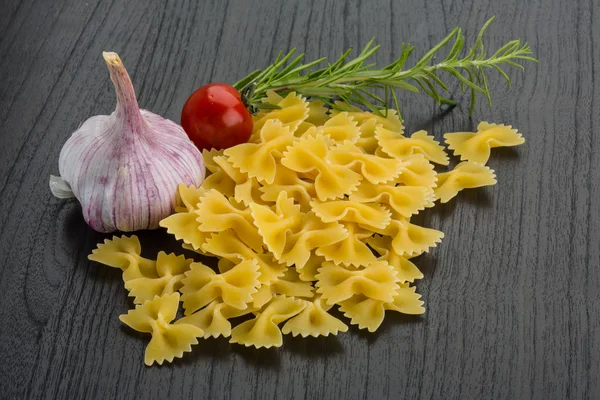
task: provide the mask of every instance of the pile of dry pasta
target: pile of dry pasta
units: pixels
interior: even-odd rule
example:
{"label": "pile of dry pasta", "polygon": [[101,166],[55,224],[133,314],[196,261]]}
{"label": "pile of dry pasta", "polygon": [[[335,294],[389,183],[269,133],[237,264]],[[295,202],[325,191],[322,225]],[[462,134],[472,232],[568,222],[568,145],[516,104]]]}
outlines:
{"label": "pile of dry pasta", "polygon": [[[391,111],[384,117],[356,109],[346,112],[326,109],[320,101],[309,102],[293,93],[284,98],[272,93],[265,100],[281,107],[257,116],[251,141],[225,150],[203,153],[209,175],[200,188],[180,186],[177,212],[160,223],[187,248],[218,259],[217,269],[174,254],[159,253],[154,261],[141,257],[141,246],[136,236],[107,239],[88,258],[122,270],[125,287],[137,306],[119,319],[135,330],[152,334],[145,356],[146,364],[169,362],[187,352],[199,337],[231,337],[229,342],[258,347],[282,346],[284,334],[318,337],[347,331],[347,323],[328,313],[336,305],[350,323],[373,332],[380,326],[387,310],[408,314],[422,314],[425,308],[412,283],[424,277],[411,260],[442,241],[443,232],[410,223],[411,217],[439,200],[445,204],[463,189],[496,184],[494,172],[486,165],[492,147],[520,145],[525,141],[512,127],[481,122],[476,133],[461,132],[444,134],[445,141],[461,162],[450,172],[436,173],[433,164],[447,166],[450,161],[442,145],[422,130],[406,137],[400,119]],[[232,319],[246,315],[245,321],[232,327]],[[175,321],[181,301],[185,316]]]}

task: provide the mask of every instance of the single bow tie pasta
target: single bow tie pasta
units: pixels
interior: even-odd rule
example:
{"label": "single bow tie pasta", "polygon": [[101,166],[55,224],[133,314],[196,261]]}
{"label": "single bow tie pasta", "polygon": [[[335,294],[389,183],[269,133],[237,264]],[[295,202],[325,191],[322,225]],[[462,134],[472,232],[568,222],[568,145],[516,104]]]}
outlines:
{"label": "single bow tie pasta", "polygon": [[[495,173],[487,164],[495,147],[523,145],[524,137],[509,125],[480,122],[476,132],[458,132],[434,135],[422,130],[406,135],[395,89],[417,90],[416,83],[440,103],[453,103],[438,92],[446,87],[436,74],[441,69],[489,96],[484,72],[493,69],[508,77],[500,67],[531,59],[528,45],[504,47],[503,56],[486,58],[480,34],[471,55],[459,58],[464,41],[460,30],[453,31],[442,44],[456,42],[443,64],[433,64],[435,49],[411,68],[404,66],[411,49],[405,45],[400,59],[378,71],[365,61],[378,49],[370,42],[354,61],[346,61],[347,54],[324,69],[311,69],[316,63],[302,64],[302,57],[291,59],[292,52],[264,71],[257,71],[233,85],[213,84],[200,88],[186,101],[181,122],[190,139],[200,148],[207,179],[181,179],[177,192],[172,194],[173,209],[159,224],[197,258],[158,252],[155,257],[145,258],[137,236],[114,237],[99,244],[88,259],[120,270],[133,308],[119,319],[136,331],[152,334],[145,355],[145,364],[170,362],[192,349],[192,345],[219,337],[238,345],[265,348],[282,346],[290,335],[304,338],[334,335],[349,331],[348,324],[374,333],[390,312],[417,315],[426,311],[416,285],[423,277],[417,257],[438,245],[445,234],[414,219],[418,214],[460,196],[462,190],[497,184]],[[385,88],[385,99],[369,91],[376,88]],[[468,66],[469,78],[459,72]],[[392,98],[397,110],[388,109]],[[456,158],[450,159],[445,144]]]}

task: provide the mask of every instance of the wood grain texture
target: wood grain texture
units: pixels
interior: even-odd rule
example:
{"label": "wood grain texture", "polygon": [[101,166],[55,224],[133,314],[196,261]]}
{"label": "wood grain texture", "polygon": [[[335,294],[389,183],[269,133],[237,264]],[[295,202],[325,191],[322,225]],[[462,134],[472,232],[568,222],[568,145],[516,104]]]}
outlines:
{"label": "wood grain texture", "polygon": [[[161,398],[252,399],[591,399],[600,397],[600,47],[599,0],[362,1],[154,0],[1,0],[0,5],[0,355],[0,399],[156,399]],[[287,339],[283,349],[258,351],[228,344],[226,340],[202,341],[191,355],[167,367],[146,368],[142,361],[147,338],[131,332],[117,320],[130,306],[118,272],[87,261],[87,255],[103,237],[85,226],[78,204],[53,199],[48,189],[48,174],[57,173],[57,158],[64,140],[90,115],[111,113],[115,99],[101,55],[102,50],[119,51],[131,75],[142,106],[176,121],[188,93],[205,82],[232,82],[254,68],[266,66],[279,50],[297,47],[311,58],[337,55],[349,46],[359,47],[375,35],[382,47],[376,61],[389,63],[398,53],[402,40],[412,43],[420,54],[458,24],[471,40],[490,15],[498,16],[486,39],[490,49],[518,36],[530,42],[540,65],[528,65],[524,74],[512,70],[513,86],[509,92],[498,76],[490,80],[495,107],[480,103],[471,119],[468,115],[468,99],[452,87],[461,105],[444,114],[426,97],[407,93],[402,99],[408,131],[425,128],[440,138],[444,132],[473,129],[480,119],[511,124],[526,134],[527,144],[519,149],[495,151],[489,165],[497,171],[498,186],[462,193],[449,205],[439,206],[421,217],[422,222],[447,233],[441,247],[416,261],[426,275],[418,285],[429,311],[418,319],[389,314],[379,332],[370,335],[355,329],[336,338]],[[161,249],[178,250],[177,244],[160,231],[140,235],[148,255]]]}

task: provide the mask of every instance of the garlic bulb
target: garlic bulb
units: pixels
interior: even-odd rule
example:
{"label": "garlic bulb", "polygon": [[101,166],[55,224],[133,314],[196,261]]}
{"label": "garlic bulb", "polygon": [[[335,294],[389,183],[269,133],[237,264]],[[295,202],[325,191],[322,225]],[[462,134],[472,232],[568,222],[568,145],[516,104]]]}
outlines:
{"label": "garlic bulb", "polygon": [[85,221],[98,232],[127,231],[158,228],[159,221],[173,213],[178,183],[199,186],[205,177],[204,161],[200,152],[188,138],[183,129],[174,122],[139,108],[130,78],[117,53],[104,52],[103,56],[110,72],[110,76],[116,90],[117,100],[116,110],[110,115],[100,115],[89,118],[67,141],[61,151],[59,159],[60,177],[51,176],[50,187],[54,195],[61,198],[75,197],[80,201]]}

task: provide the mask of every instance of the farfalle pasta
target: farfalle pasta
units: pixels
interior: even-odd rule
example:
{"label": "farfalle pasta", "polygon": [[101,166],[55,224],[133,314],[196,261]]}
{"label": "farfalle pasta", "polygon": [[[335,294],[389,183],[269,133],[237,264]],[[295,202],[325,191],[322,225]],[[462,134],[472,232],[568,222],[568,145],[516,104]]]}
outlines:
{"label": "farfalle pasta", "polygon": [[326,139],[321,135],[304,137],[294,143],[285,153],[281,161],[283,165],[293,171],[301,173],[306,173],[315,172],[316,174],[314,181],[316,195],[322,201],[339,198],[355,190],[363,176],[345,166],[332,164],[326,161],[329,150]]}
{"label": "farfalle pasta", "polygon": [[286,243],[285,248],[279,260],[289,266],[294,266],[302,275],[302,271],[311,258],[312,251],[318,248],[339,243],[348,237],[348,232],[343,225],[337,222],[324,222],[312,211],[307,213],[300,229],[290,233],[286,239]]}
{"label": "farfalle pasta", "polygon": [[398,283],[397,273],[389,264],[383,261],[377,261],[367,266],[358,268],[349,268],[329,262],[324,263],[317,276],[317,291],[328,304],[338,304],[342,301],[346,300],[355,295],[362,295],[372,299],[387,302],[391,302],[398,289]]}
{"label": "farfalle pasta", "polygon": [[207,190],[214,189],[227,196],[233,196],[237,184],[233,177],[228,174],[227,171],[222,169],[220,165],[222,162],[217,163],[217,157],[222,157],[223,150],[216,150],[203,150],[202,154],[204,159],[207,172],[207,175],[202,184],[202,189]]}
{"label": "farfalle pasta", "polygon": [[459,164],[451,171],[438,174],[438,184],[434,191],[436,197],[442,203],[446,203],[457,195],[461,191],[468,188],[474,188],[494,185],[497,183],[494,171],[490,168],[477,163],[467,161]]}
{"label": "farfalle pasta", "polygon": [[375,135],[378,141],[379,145],[383,152],[389,155],[400,159],[407,156],[418,154],[422,154],[427,160],[440,165],[449,165],[449,160],[448,156],[439,142],[435,141],[432,136],[427,135],[427,132],[423,130],[413,133],[409,138],[381,127],[376,130]]}
{"label": "farfalle pasta", "polygon": [[125,236],[119,237],[114,236],[112,240],[107,239],[96,247],[88,257],[90,260],[98,262],[111,267],[123,270],[123,281],[126,282],[130,280],[144,277],[157,278],[156,267],[156,262],[145,258],[141,257],[141,245],[137,236],[133,235],[130,237]]}
{"label": "farfalle pasta", "polygon": [[455,156],[460,156],[461,161],[468,161],[484,165],[488,162],[491,152],[491,148],[516,146],[525,143],[525,139],[511,126],[492,124],[485,122],[481,122],[477,127],[477,133],[465,132],[446,133],[444,137],[449,149],[453,151]]}
{"label": "farfalle pasta", "polygon": [[380,256],[377,260],[385,261],[395,269],[400,282],[413,282],[417,279],[422,279],[423,275],[416,265],[410,261],[409,256],[396,253],[392,244],[393,238],[388,236],[375,235],[367,239],[367,244],[377,252]]}
{"label": "farfalle pasta", "polygon": [[350,202],[371,203],[375,203],[384,204],[400,215],[407,218],[425,209],[426,207],[433,206],[434,194],[429,188],[420,186],[388,185],[375,185],[365,181],[360,184],[357,191],[352,193],[349,197]]}
{"label": "farfalle pasta", "polygon": [[215,233],[225,231],[230,229],[235,231],[239,238],[245,243],[253,249],[257,251],[262,248],[263,239],[259,234],[256,226],[254,225],[250,210],[244,206],[239,204],[232,199],[224,196],[218,191],[211,189],[201,198],[194,212],[198,215],[196,219],[199,223],[198,231]]}
{"label": "farfalle pasta", "polygon": [[[384,115],[378,115],[347,104],[339,101],[335,103],[341,109],[339,110],[335,109],[331,110],[331,115],[334,116],[343,112],[347,112],[348,115],[358,122],[359,126],[361,126],[370,120],[375,120],[377,125],[381,125],[385,129],[402,134],[404,131],[404,126],[397,113],[396,110],[386,110]],[[346,110],[348,111],[341,111]]]}
{"label": "farfalle pasta", "polygon": [[396,311],[404,314],[415,315],[424,313],[423,302],[420,300],[421,296],[417,294],[414,287],[410,287],[408,283],[401,283],[391,301],[387,302],[371,298],[362,294],[353,296],[347,300],[340,303],[340,309],[348,319],[349,317],[352,324],[358,325],[359,329],[366,329],[371,332],[376,331],[383,321],[386,310]]}
{"label": "farfalle pasta", "polygon": [[155,297],[174,293],[181,288],[182,284],[181,282],[193,261],[192,259],[187,259],[182,255],[168,254],[162,251],[158,253],[156,261],[156,277],[147,277],[145,276],[125,281],[125,288],[129,291],[129,295],[134,298],[134,304],[142,304],[146,301],[151,300]]}
{"label": "farfalle pasta", "polygon": [[260,187],[259,191],[263,193],[260,197],[263,202],[275,202],[281,192],[286,192],[290,198],[293,198],[296,203],[300,205],[301,209],[305,212],[310,211],[310,202],[316,195],[314,182],[308,182],[300,178],[297,172],[291,170],[284,166],[279,164],[276,171],[274,183],[270,185]]}
{"label": "farfalle pasta", "polygon": [[324,257],[327,261],[348,266],[354,266],[369,265],[376,261],[376,257],[371,250],[366,244],[364,240],[374,234],[370,230],[362,228],[358,224],[343,221],[342,225],[348,233],[346,237],[342,240],[331,244],[320,246],[314,251],[316,255]]}
{"label": "farfalle pasta", "polygon": [[[141,256],[141,246],[136,236],[111,239],[99,245],[88,258],[121,270],[126,287],[137,306],[121,319],[134,329],[153,334],[146,353],[146,363],[169,361],[189,350],[198,338],[225,337],[232,343],[260,348],[279,347],[284,343],[284,335],[311,337],[334,335],[348,330],[347,322],[372,332],[380,327],[388,311],[420,315],[426,310],[414,284],[424,277],[413,259],[435,247],[445,235],[441,231],[415,224],[411,217],[434,205],[435,199],[445,203],[463,189],[495,184],[495,173],[486,165],[491,147],[522,144],[523,138],[509,126],[480,123],[477,133],[451,133],[444,135],[451,150],[465,160],[448,172],[436,172],[433,164],[448,165],[450,161],[442,145],[423,130],[405,137],[403,123],[392,110],[378,115],[339,102],[340,110],[328,110],[319,100],[310,102],[293,92],[284,97],[271,91],[263,101],[275,105],[257,113],[250,142],[221,151],[203,151],[208,176],[200,188],[180,185],[174,214],[159,223],[187,249],[216,259],[211,263],[160,252],[154,261]],[[337,308],[348,319],[344,321],[329,313]],[[181,301],[185,317],[174,320]]]}
{"label": "farfalle pasta", "polygon": [[255,119],[254,124],[254,133],[250,140],[252,142],[257,141],[260,136],[260,132],[265,124],[269,121],[278,120],[293,133],[308,119],[310,112],[309,103],[299,95],[292,93],[283,98],[272,92],[265,101],[275,105],[281,108],[269,111]]}
{"label": "farfalle pasta", "polygon": [[250,207],[252,217],[260,235],[262,236],[263,242],[267,249],[273,253],[276,258],[280,259],[286,245],[287,233],[300,228],[304,218],[299,206],[294,204],[293,199],[289,199],[286,192],[280,192],[275,204],[272,208],[267,206],[256,204],[251,204]]}
{"label": "farfalle pasta", "polygon": [[327,158],[332,164],[343,165],[362,175],[364,179],[373,184],[384,183],[394,180],[402,171],[402,162],[395,158],[385,158],[375,155],[366,153],[361,148],[356,146],[349,142],[344,143],[334,147],[328,153]]}
{"label": "farfalle pasta", "polygon": [[312,301],[304,301],[305,307],[301,312],[287,321],[281,330],[283,334],[292,334],[292,336],[300,336],[304,337],[311,336],[316,337],[320,336],[337,335],[338,332],[346,332],[348,329],[347,325],[327,312],[332,306],[323,301],[320,296]]}
{"label": "farfalle pasta", "polygon": [[337,200],[335,201],[324,202],[314,201],[311,203],[314,213],[324,222],[334,222],[339,221],[355,223],[365,227],[376,229],[383,229],[389,224],[391,217],[390,211],[385,207],[375,203],[361,203],[348,200]]}
{"label": "farfalle pasta", "polygon": [[391,237],[391,248],[398,254],[413,256],[419,255],[425,252],[428,252],[429,248],[436,247],[444,236],[443,232],[433,229],[424,227],[410,223],[409,220],[400,217],[392,219],[387,227],[376,232]]}
{"label": "farfalle pasta", "polygon": [[402,171],[398,179],[399,184],[407,186],[417,186],[424,187],[432,191],[437,186],[437,174],[432,164],[428,162],[422,154],[418,154],[402,158],[403,162]]}
{"label": "farfalle pasta", "polygon": [[282,333],[278,325],[284,321],[298,314],[306,307],[306,303],[300,300],[284,296],[277,296],[273,300],[266,304],[262,310],[256,314],[254,319],[244,322],[232,329],[231,336],[231,343],[238,343],[248,347],[253,346],[257,348],[261,348],[280,347],[283,343],[283,338]]}
{"label": "farfalle pasta", "polygon": [[272,184],[275,178],[277,163],[281,158],[283,152],[294,142],[295,138],[291,132],[289,126],[285,126],[278,120],[268,120],[260,131],[260,141],[257,143],[249,143],[241,144],[225,150],[224,153],[228,157],[228,161],[236,168],[245,173],[251,178],[255,178],[260,182]]}
{"label": "farfalle pasta", "polygon": [[360,136],[360,131],[355,120],[346,113],[345,112],[337,115],[328,120],[321,126],[316,128],[316,132],[325,136],[338,143],[353,143],[357,141]]}
{"label": "farfalle pasta", "polygon": [[204,251],[209,254],[226,259],[234,263],[245,260],[254,260],[258,263],[259,281],[262,284],[269,284],[285,274],[286,266],[275,260],[273,254],[268,252],[264,252],[258,253],[246,245],[231,229],[217,234],[213,234],[210,239],[208,239],[203,247]]}
{"label": "farfalle pasta", "polygon": [[310,282],[300,280],[298,272],[292,268],[288,268],[282,276],[268,285],[262,285],[256,294],[252,298],[252,307],[260,308],[269,301],[276,295],[283,295],[296,298],[310,298],[314,297],[314,288]]}
{"label": "farfalle pasta", "polygon": [[224,303],[232,307],[242,310],[247,308],[247,303],[252,300],[252,294],[257,292],[257,289],[260,285],[258,278],[260,274],[256,260],[244,260],[226,272],[217,274],[213,269],[201,263],[193,263],[183,279],[181,289],[183,306],[186,316],[202,308],[214,300],[219,298]]}
{"label": "farfalle pasta", "polygon": [[140,305],[119,317],[122,322],[137,331],[144,333],[150,333],[152,337],[146,348],[145,355],[145,364],[149,366],[155,362],[160,365],[165,361],[172,362],[174,358],[181,358],[184,352],[191,352],[191,345],[199,344],[197,338],[203,336],[203,331],[195,325],[185,323],[175,324],[170,323],[176,318],[180,294],[176,293],[159,296]]}
{"label": "farfalle pasta", "polygon": [[218,299],[209,302],[209,305],[196,312],[183,317],[175,322],[175,325],[182,324],[188,324],[198,327],[203,333],[203,338],[206,339],[210,337],[216,338],[220,336],[229,337],[231,334],[232,325],[229,319],[238,317],[249,314],[257,310],[252,307],[247,307],[243,310],[233,307]]}

